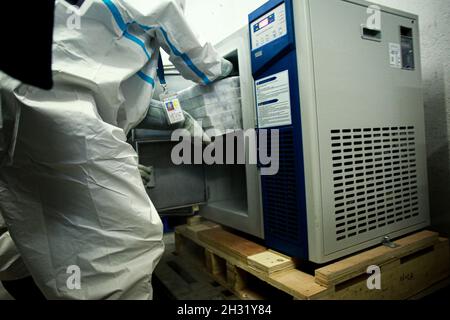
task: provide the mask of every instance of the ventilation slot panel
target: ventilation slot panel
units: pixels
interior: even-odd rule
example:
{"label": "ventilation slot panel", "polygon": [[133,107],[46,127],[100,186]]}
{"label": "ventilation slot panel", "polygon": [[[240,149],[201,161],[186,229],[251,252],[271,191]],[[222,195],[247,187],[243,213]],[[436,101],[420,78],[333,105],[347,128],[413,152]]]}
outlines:
{"label": "ventilation slot panel", "polygon": [[[293,128],[289,128],[280,130],[280,166],[278,174],[273,176],[262,176],[262,187],[264,191],[263,203],[264,207],[266,233],[275,238],[292,243],[298,243],[299,239],[298,204],[298,196],[297,192],[298,188],[296,176],[296,159]],[[269,140],[268,146],[272,145]]]}
{"label": "ventilation slot panel", "polygon": [[338,242],[379,229],[402,223],[419,215],[419,205],[415,127],[403,127],[367,128],[336,130],[331,130],[331,143],[333,171],[334,201],[336,238]]}

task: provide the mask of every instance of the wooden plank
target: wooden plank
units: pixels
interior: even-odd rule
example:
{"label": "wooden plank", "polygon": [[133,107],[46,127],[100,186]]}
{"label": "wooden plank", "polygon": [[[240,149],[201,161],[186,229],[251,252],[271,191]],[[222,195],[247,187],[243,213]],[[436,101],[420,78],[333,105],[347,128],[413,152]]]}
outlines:
{"label": "wooden plank", "polygon": [[246,280],[248,273],[244,272],[244,271],[239,269],[235,266],[229,263],[227,263],[227,281],[230,288],[237,292],[244,290],[247,286],[247,280]]}
{"label": "wooden plank", "polygon": [[187,219],[187,225],[190,226],[198,225],[205,222],[203,218],[202,217],[197,215],[198,216],[191,217]]}
{"label": "wooden plank", "polygon": [[404,260],[400,259],[391,262],[381,267],[381,290],[369,290],[367,286],[367,282],[369,275],[360,278],[359,281],[352,282],[336,287],[335,292],[326,297],[327,299],[334,300],[404,300],[409,299],[437,283],[449,277],[449,271],[450,252],[448,240],[443,241],[441,239],[438,244],[428,250],[423,250],[412,257],[408,257]]}
{"label": "wooden plank", "polygon": [[213,229],[215,230],[210,230],[199,232],[198,235],[199,240],[216,248],[221,250],[222,252],[231,256],[245,263],[247,263],[248,256],[253,256],[260,253],[267,251],[268,249],[253,242],[220,229]]}
{"label": "wooden plank", "polygon": [[238,268],[234,264],[227,263],[227,288],[242,300],[249,300],[253,301],[258,300],[264,300],[264,295],[263,297],[264,292],[259,293],[254,291],[247,287],[247,279],[249,274],[243,270]]}
{"label": "wooden plank", "polygon": [[[226,260],[230,263],[241,269],[266,282],[276,288],[291,295],[295,298],[301,300],[318,299],[324,295],[330,290],[316,283],[313,276],[307,274],[299,270],[291,270],[278,274],[278,273],[268,276],[267,274],[249,266],[247,262],[234,257],[218,248],[214,245],[210,245],[200,240],[199,237],[189,239],[195,243],[207,249],[214,254]],[[181,238],[188,235],[184,234],[185,228],[176,228]],[[226,285],[226,281],[223,279],[215,279],[222,285]],[[248,293],[247,296],[251,297],[255,297],[255,294]]]}
{"label": "wooden plank", "polygon": [[199,233],[205,231],[215,229],[219,229],[223,228],[219,225],[208,221],[204,222],[198,223],[197,224],[181,226],[176,229],[186,235],[188,238],[193,239],[197,239]]}
{"label": "wooden plank", "polygon": [[264,300],[264,298],[262,295],[247,288],[243,288],[239,290],[237,290],[232,286],[230,286],[230,284],[229,280],[224,278],[225,277],[214,277],[215,281],[221,285],[222,287],[226,288],[232,293],[240,300],[244,300],[255,301]]}
{"label": "wooden plank", "polygon": [[[237,300],[238,296],[230,296],[224,293],[227,291],[226,287],[218,285],[213,278],[202,268],[197,259],[186,255],[178,256],[172,254],[176,245],[169,236],[165,236],[166,250],[154,273],[154,283],[160,291],[159,297],[167,299],[184,300]],[[184,241],[187,242],[186,238]]]}
{"label": "wooden plank", "polygon": [[305,273],[295,269],[284,272],[274,274],[269,277],[270,280],[269,283],[273,284],[275,287],[291,295],[295,298],[299,300],[315,300],[320,299],[328,295],[331,290],[324,287],[316,283],[314,276]]}
{"label": "wooden plank", "polygon": [[220,261],[217,256],[213,254],[210,250],[206,249],[205,250],[206,267],[208,271],[208,272],[214,276],[218,276],[222,275],[222,276],[226,274],[226,262],[224,261]]}
{"label": "wooden plank", "polygon": [[316,271],[316,281],[320,284],[327,287],[331,287],[357,277],[366,273],[369,266],[374,265],[381,266],[389,263],[393,260],[399,259],[412,253],[434,245],[439,240],[439,234],[428,231],[421,232],[396,241],[399,247],[394,249],[383,246],[364,252],[317,270]]}
{"label": "wooden plank", "polygon": [[295,265],[292,259],[285,256],[269,250],[262,253],[258,254],[248,257],[248,262],[250,266],[262,271],[270,275],[276,272],[279,272],[295,268]]}
{"label": "wooden plank", "polygon": [[177,254],[181,254],[179,253],[183,252],[184,240],[180,233],[176,233],[174,234],[175,238],[175,253]]}
{"label": "wooden plank", "polygon": [[[285,260],[273,262],[268,257],[275,257],[278,253],[267,251],[264,247],[219,228],[204,230],[200,228],[193,231],[186,228],[178,228],[177,233],[190,239],[199,246],[206,249],[206,260],[215,276],[216,281],[226,287],[242,299],[256,299],[263,298],[264,292],[256,293],[246,287],[246,273],[300,300],[333,299],[362,299],[366,300],[375,299],[406,299],[426,289],[435,283],[449,276],[450,251],[447,239],[439,239],[437,233],[427,232],[422,232],[397,241],[400,247],[395,249],[391,249],[384,246],[365,252],[318,270],[327,276],[328,287],[324,286],[313,276],[284,264]],[[367,289],[367,268],[372,265],[381,266],[383,283],[383,291],[371,291]],[[287,268],[278,272],[274,271],[281,265]],[[290,259],[280,254],[285,259]]]}
{"label": "wooden plank", "polygon": [[448,278],[444,280],[439,282],[423,291],[416,295],[410,298],[410,300],[417,301],[424,299],[442,290],[446,289],[450,287],[450,278]]}

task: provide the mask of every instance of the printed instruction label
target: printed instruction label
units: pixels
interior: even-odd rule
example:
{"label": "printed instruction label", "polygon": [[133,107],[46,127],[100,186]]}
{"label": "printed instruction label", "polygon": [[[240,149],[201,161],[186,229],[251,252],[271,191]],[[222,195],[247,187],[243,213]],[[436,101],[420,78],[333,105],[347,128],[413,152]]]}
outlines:
{"label": "printed instruction label", "polygon": [[292,120],[290,96],[289,75],[288,69],[286,71],[255,81],[256,89],[258,124],[259,128],[270,128],[292,125]]}
{"label": "printed instruction label", "polygon": [[400,44],[396,43],[389,43],[389,50],[390,62],[390,66],[394,68],[402,68],[402,61],[401,48]]}

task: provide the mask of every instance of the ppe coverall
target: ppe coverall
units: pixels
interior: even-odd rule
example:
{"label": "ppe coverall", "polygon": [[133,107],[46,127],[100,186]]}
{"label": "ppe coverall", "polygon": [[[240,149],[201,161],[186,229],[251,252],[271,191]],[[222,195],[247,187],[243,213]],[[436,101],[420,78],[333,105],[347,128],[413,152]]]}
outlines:
{"label": "ppe coverall", "polygon": [[163,252],[162,223],[142,183],[138,168],[137,154],[126,141],[126,134],[144,119],[153,94],[160,46],[168,53],[172,62],[185,78],[204,84],[208,84],[230,71],[230,65],[217,54],[210,44],[200,45],[189,27],[177,2],[166,0],[92,0],[89,8],[81,18],[79,28],[68,28],[67,23],[70,14],[64,6],[56,4],[53,55],[54,89],[48,92],[21,84],[2,97],[3,107],[15,114],[14,120],[13,139],[8,147],[9,161],[0,171],[0,207],[11,235],[26,265],[37,284],[48,299],[151,299],[151,275]]}
{"label": "ppe coverall", "polygon": [[[0,209],[0,281],[13,281],[23,279],[30,275],[8,231]],[[0,160],[0,164],[8,158],[8,147],[12,138],[13,132],[12,128],[14,125],[15,119],[14,119],[15,112],[9,112],[5,105],[6,92],[10,92],[20,84],[18,81],[11,78],[0,71]],[[0,168],[0,174],[2,169]]]}
{"label": "ppe coverall", "polygon": [[22,279],[28,277],[29,275],[28,271],[22,260],[18,251],[10,235],[5,226],[3,219],[0,214],[0,281],[12,281]]}

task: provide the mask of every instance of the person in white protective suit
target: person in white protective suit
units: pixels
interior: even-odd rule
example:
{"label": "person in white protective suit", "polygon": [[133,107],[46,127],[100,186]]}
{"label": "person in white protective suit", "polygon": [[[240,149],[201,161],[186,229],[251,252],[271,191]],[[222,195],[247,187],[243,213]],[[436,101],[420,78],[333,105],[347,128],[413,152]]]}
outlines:
{"label": "person in white protective suit", "polygon": [[3,219],[0,214],[0,281],[13,281],[25,278],[29,276],[28,271],[21,258],[13,242],[9,233],[6,228],[6,227]]}
{"label": "person in white protective suit", "polygon": [[29,300],[38,301],[44,301],[45,298],[42,294],[32,278],[25,265],[8,231],[0,214],[0,280],[6,291],[14,298],[18,300],[29,301]]}
{"label": "person in white protective suit", "polygon": [[[227,75],[233,69],[229,62],[221,58],[209,44],[202,46],[197,40],[184,18],[182,9],[176,1],[162,0],[93,0],[81,21],[80,29],[67,28],[68,10],[60,4],[56,5],[55,18],[53,64],[55,86],[50,92],[19,84],[2,97],[3,108],[14,114],[13,139],[8,147],[9,162],[0,169],[0,207],[11,235],[27,267],[40,289],[48,299],[148,299],[152,297],[151,276],[164,250],[162,239],[162,224],[141,180],[136,153],[126,141],[127,134],[147,116],[155,85],[160,46],[170,55],[170,60],[186,78],[205,85]],[[188,120],[186,126],[193,126]]]}

